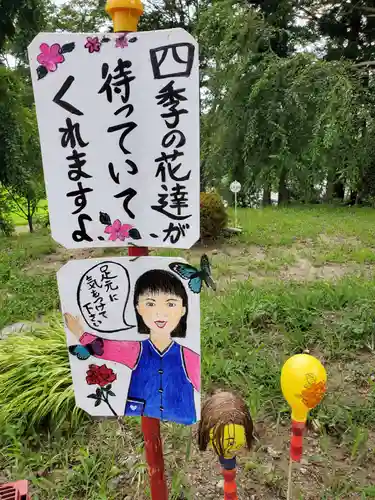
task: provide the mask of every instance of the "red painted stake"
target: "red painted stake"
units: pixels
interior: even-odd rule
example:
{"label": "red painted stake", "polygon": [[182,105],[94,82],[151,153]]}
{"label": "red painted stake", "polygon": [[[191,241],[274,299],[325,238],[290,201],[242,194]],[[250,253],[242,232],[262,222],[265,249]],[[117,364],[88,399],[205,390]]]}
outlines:
{"label": "red painted stake", "polygon": [[238,500],[237,492],[236,479],[236,469],[229,470],[225,470],[223,467],[222,472],[224,479],[224,500]]}
{"label": "red painted stake", "polygon": [[303,449],[303,438],[305,427],[305,423],[299,422],[292,420],[292,430],[290,446],[290,455],[291,459],[295,462],[300,462],[302,457]]}
{"label": "red painted stake", "polygon": [[[147,460],[152,500],[168,500],[168,495],[167,484],[165,476],[164,461],[162,444],[160,430],[160,421],[156,419],[147,417],[142,417],[142,430],[144,438],[146,460]],[[148,247],[128,247],[128,256],[135,257],[148,256]]]}

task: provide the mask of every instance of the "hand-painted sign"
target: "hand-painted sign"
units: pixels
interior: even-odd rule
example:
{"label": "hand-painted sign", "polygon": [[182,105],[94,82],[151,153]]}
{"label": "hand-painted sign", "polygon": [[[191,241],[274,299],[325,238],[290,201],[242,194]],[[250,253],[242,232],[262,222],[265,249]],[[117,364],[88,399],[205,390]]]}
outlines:
{"label": "hand-painted sign", "polygon": [[94,35],[61,33],[38,34],[29,47],[29,58],[36,105],[49,207],[52,237],[66,248],[125,246],[131,243],[143,246],[189,248],[199,239],[199,105],[198,46],[194,39],[182,29],[130,34],[98,34]]}
{"label": "hand-painted sign", "polygon": [[199,295],[203,281],[213,284],[208,268],[199,271],[183,261],[164,257],[151,257],[134,261],[127,257],[105,260],[94,259],[71,261],[58,272],[58,280],[62,309],[64,313],[72,374],[77,406],[94,416],[146,416],[188,425],[195,423],[200,418],[200,326]]}

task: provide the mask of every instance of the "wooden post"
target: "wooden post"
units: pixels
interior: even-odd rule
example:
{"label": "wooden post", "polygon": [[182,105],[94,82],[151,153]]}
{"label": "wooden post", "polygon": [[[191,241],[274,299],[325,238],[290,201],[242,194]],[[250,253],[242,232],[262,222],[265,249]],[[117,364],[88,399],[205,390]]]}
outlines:
{"label": "wooden post", "polygon": [[[147,460],[152,500],[168,500],[168,493],[165,475],[164,461],[162,443],[160,431],[160,421],[156,419],[147,417],[142,417],[142,422],[141,426],[144,438],[146,460]],[[107,0],[106,10],[112,18],[114,27],[114,32],[119,32],[124,33],[137,31],[137,27],[140,16],[143,14],[143,6],[141,0]],[[128,255],[134,257],[148,256],[148,247],[128,247]]]}

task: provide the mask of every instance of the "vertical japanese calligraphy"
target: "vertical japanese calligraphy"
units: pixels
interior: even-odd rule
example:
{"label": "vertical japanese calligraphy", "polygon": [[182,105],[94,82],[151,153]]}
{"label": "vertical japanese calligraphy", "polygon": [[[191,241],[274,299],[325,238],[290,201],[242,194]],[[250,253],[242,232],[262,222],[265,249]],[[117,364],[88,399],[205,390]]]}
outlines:
{"label": "vertical japanese calligraphy", "polygon": [[[65,127],[60,127],[59,132],[61,135],[61,147],[71,151],[66,158],[68,162],[68,169],[67,176],[75,185],[74,189],[66,193],[66,196],[73,199],[76,209],[72,210],[72,215],[77,215],[77,221],[78,229],[72,232],[72,239],[76,242],[80,242],[84,241],[91,242],[92,239],[87,232],[85,223],[93,220],[85,211],[87,206],[87,194],[92,192],[94,189],[84,186],[84,181],[93,177],[85,171],[86,159],[86,153],[84,149],[89,146],[89,142],[85,142],[81,135],[80,122],[73,122],[71,118],[67,117],[65,123]],[[81,116],[85,114],[69,103],[61,100],[75,80],[71,74],[64,82],[54,99],[53,102],[71,114]]]}
{"label": "vertical japanese calligraphy", "polygon": [[[200,233],[199,74],[198,45],[185,30],[173,29],[144,33],[138,32],[136,37],[116,34],[91,34],[44,33],[37,36],[29,47],[30,65],[40,137],[52,236],[57,242],[67,248],[124,247],[131,245],[158,247],[190,248],[199,239]],[[98,317],[97,302],[90,311],[96,322],[105,320],[103,314]]]}
{"label": "vertical japanese calligraphy", "polygon": [[104,261],[99,264],[92,267],[85,272],[79,282],[77,290],[77,303],[81,313],[87,324],[92,328],[102,332],[111,333],[132,328],[132,326],[127,325],[124,316],[129,294],[129,274],[126,268],[118,263],[110,261]]}
{"label": "vertical japanese calligraphy", "polygon": [[164,241],[168,240],[173,244],[177,243],[181,236],[185,236],[185,232],[190,227],[188,223],[182,223],[192,217],[189,211],[189,194],[185,183],[190,179],[191,171],[183,168],[184,150],[187,141],[185,135],[180,128],[182,128],[182,116],[188,114],[188,110],[184,106],[187,100],[185,94],[186,88],[176,88],[175,80],[171,80],[168,84],[164,86],[156,96],[157,104],[162,108],[161,117],[164,121],[166,130],[161,143],[163,149],[159,157],[155,159],[157,166],[155,177],[160,180],[161,184],[158,196],[158,204],[150,207],[168,218],[170,224],[164,230]]}
{"label": "vertical japanese calligraphy", "polygon": [[[109,127],[106,132],[111,133],[121,132],[118,142],[120,149],[126,158],[124,163],[128,166],[127,174],[134,176],[138,173],[138,168],[131,156],[131,151],[126,148],[126,140],[133,130],[138,127],[137,123],[131,118],[134,112],[134,105],[129,102],[131,95],[131,85],[136,79],[132,72],[132,61],[119,58],[112,74],[107,63],[102,63],[101,75],[104,82],[98,93],[105,94],[108,103],[113,104],[113,93],[117,94],[121,100],[121,104],[119,108],[114,111],[114,115],[121,118],[121,122]],[[130,219],[135,219],[135,215],[129,206],[132,199],[137,195],[137,191],[131,187],[129,187],[114,195],[115,199],[122,199],[123,210]],[[121,184],[120,174],[115,172],[115,168],[113,162],[108,162],[108,170],[112,181],[117,185]]]}

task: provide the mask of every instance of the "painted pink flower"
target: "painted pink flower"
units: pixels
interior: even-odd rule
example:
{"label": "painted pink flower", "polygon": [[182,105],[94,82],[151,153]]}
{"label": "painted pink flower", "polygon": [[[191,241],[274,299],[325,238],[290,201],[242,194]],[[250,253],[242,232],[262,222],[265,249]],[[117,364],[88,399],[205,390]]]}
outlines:
{"label": "painted pink flower", "polygon": [[110,234],[109,240],[111,241],[115,241],[118,239],[122,241],[123,241],[127,238],[129,238],[129,232],[133,227],[132,225],[128,224],[121,224],[121,221],[117,219],[117,220],[114,221],[112,225],[107,226],[104,231],[106,234]]}
{"label": "painted pink flower", "polygon": [[86,43],[84,47],[88,49],[90,54],[96,52],[100,52],[101,44],[98,37],[93,37],[95,38],[89,37],[86,38]]}
{"label": "painted pink flower", "polygon": [[65,58],[61,53],[61,48],[59,44],[54,44],[50,46],[43,42],[40,46],[41,53],[37,56],[37,60],[39,64],[45,67],[49,72],[53,72],[57,70],[57,65],[64,62]]}
{"label": "painted pink flower", "polygon": [[125,34],[116,39],[116,43],[115,47],[118,48],[124,48],[128,47],[128,41]]}
{"label": "painted pink flower", "polygon": [[130,236],[129,233],[130,230],[133,229],[133,226],[129,224],[123,224],[119,232],[119,238],[122,242],[123,241]]}

